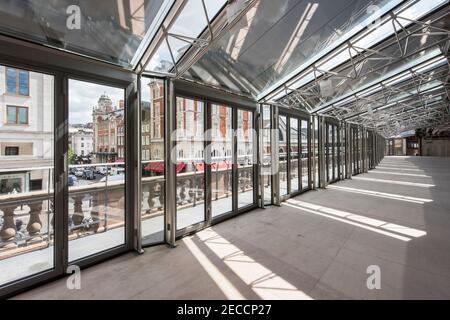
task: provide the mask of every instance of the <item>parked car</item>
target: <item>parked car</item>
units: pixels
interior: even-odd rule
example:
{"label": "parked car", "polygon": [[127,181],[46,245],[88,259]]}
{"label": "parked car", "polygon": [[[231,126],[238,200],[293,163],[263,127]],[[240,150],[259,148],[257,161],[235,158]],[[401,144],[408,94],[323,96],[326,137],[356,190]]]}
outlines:
{"label": "parked car", "polygon": [[96,176],[94,171],[90,169],[85,169],[83,172],[82,178],[88,180],[95,180]]}
{"label": "parked car", "polygon": [[80,169],[77,169],[74,174],[76,177],[82,177],[83,175],[83,173],[84,171]]}
{"label": "parked car", "polygon": [[76,176],[71,174],[68,177],[68,186],[70,187],[76,185],[78,182],[78,180]]}

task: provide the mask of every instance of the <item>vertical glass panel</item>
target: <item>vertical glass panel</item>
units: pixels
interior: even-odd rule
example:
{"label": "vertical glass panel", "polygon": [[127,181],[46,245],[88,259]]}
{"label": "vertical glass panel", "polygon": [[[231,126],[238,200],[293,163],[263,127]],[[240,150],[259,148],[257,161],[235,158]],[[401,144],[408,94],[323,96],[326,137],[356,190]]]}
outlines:
{"label": "vertical glass panel", "polygon": [[7,88],[7,92],[15,94],[17,91],[17,69],[11,68],[6,68],[6,79],[7,85],[6,83]]}
{"label": "vertical glass panel", "polygon": [[301,120],[301,153],[302,183],[302,189],[304,190],[309,188],[309,162],[310,152],[308,144],[309,138],[308,123],[309,122],[305,120]]}
{"label": "vertical glass panel", "polygon": [[29,76],[28,71],[23,70],[19,70],[19,94],[22,95],[28,95],[29,87]]}
{"label": "vertical glass panel", "polygon": [[[314,142],[315,162],[315,167],[314,171],[315,177],[315,187],[319,187],[319,166],[320,168],[319,161],[319,143],[318,145],[319,139],[319,128],[318,130],[319,124],[319,120],[316,116],[316,118],[314,122],[314,133],[315,131],[314,138]],[[302,150],[303,150],[303,139],[302,141]],[[303,156],[303,152],[304,151],[302,151],[302,157]],[[302,133],[303,133],[303,129],[302,128]],[[303,157],[302,158],[302,162],[303,161]],[[303,134],[302,135],[303,138]]]}
{"label": "vertical glass panel", "polygon": [[333,130],[333,179],[337,179],[338,177],[338,161],[337,142],[337,126],[335,125],[332,126]]}
{"label": "vertical glass panel", "polygon": [[12,106],[8,106],[7,109],[7,123],[10,124],[17,124],[17,108]]}
{"label": "vertical glass panel", "polygon": [[[272,204],[272,186],[271,182],[272,178],[272,169],[271,130],[271,109],[269,105],[264,105],[262,108],[262,127],[260,133],[262,141],[262,160],[261,158],[262,166],[262,174],[261,179],[263,179],[264,204],[268,205]],[[274,172],[276,169],[274,167]]]}
{"label": "vertical glass panel", "polygon": [[333,142],[332,131],[332,125],[328,124],[327,125],[327,172],[327,181],[332,181],[333,179],[333,166],[332,168],[333,161],[332,146]]}
{"label": "vertical glass panel", "polygon": [[177,162],[176,166],[177,178],[176,192],[177,204],[177,229],[181,229],[205,220],[204,193],[205,187],[204,135],[204,103],[199,100],[177,97],[176,109],[176,136],[177,140],[176,151]]}
{"label": "vertical glass panel", "polygon": [[74,1],[68,0],[48,1],[26,0],[17,1],[11,0],[2,0],[0,8],[0,29],[1,33],[53,47],[99,59],[126,67],[133,67],[142,52],[147,40],[149,40],[160,25],[166,13],[170,8],[173,2],[172,0],[129,0],[107,1]]}
{"label": "vertical glass panel", "polygon": [[23,108],[18,108],[19,112],[18,117],[18,122],[21,124],[27,124],[28,122],[28,108],[22,107]]}
{"label": "vertical glass panel", "polygon": [[232,211],[232,155],[233,145],[232,141],[233,137],[232,122],[232,109],[221,105],[212,104],[211,109],[211,146],[210,150],[211,154],[211,181],[212,197],[211,208],[213,217]]}
{"label": "vertical glass panel", "polygon": [[[21,107],[5,107],[9,104],[16,105],[20,103],[17,98],[9,95],[3,95],[0,101],[0,110],[8,110],[8,112],[0,112],[0,169],[0,286],[20,279],[29,276],[54,268],[54,183],[54,76],[30,71],[30,77],[36,84],[29,94],[33,98],[27,101],[27,106],[35,110],[31,115],[29,125],[17,127],[8,123],[16,123],[16,112],[20,113]],[[9,91],[9,78],[11,69],[0,66],[0,79],[7,79]]]}
{"label": "vertical glass panel", "polygon": [[345,126],[342,126],[340,129],[340,133],[341,131],[339,146],[341,163],[340,161],[341,175],[342,176],[340,177],[345,178],[347,173],[346,172],[347,168],[346,163],[346,148],[345,150],[346,142],[346,131]]}
{"label": "vertical glass panel", "polygon": [[237,148],[238,152],[237,157],[238,179],[238,208],[253,204],[254,202],[254,195],[253,190],[254,186],[253,182],[254,172],[253,163],[254,165],[254,146],[253,115],[251,111],[239,110],[237,112],[237,144],[238,144]]}
{"label": "vertical glass panel", "polygon": [[357,141],[356,132],[355,128],[351,128],[351,132],[352,140],[351,144],[352,146],[352,170],[353,174],[356,174],[357,168],[356,164],[357,162],[357,144],[356,146]]}
{"label": "vertical glass panel", "polygon": [[358,129],[358,173],[361,173],[362,169],[362,131],[359,127]]}
{"label": "vertical glass panel", "polygon": [[164,221],[165,189],[165,170],[164,123],[165,112],[164,83],[162,80],[143,77],[141,81],[141,166],[142,173],[141,178],[142,201],[141,214],[142,243],[145,245],[164,241]]}
{"label": "vertical glass panel", "polygon": [[125,93],[123,89],[87,82],[69,79],[69,165],[68,186],[69,190],[68,201],[69,223],[69,262],[83,258],[125,244],[125,115],[124,99]]}
{"label": "vertical glass panel", "polygon": [[299,145],[298,136],[299,132],[298,127],[298,119],[294,118],[290,118],[290,153],[289,157],[290,165],[290,191],[291,193],[299,191],[299,179],[300,181],[299,174]]}
{"label": "vertical glass panel", "polygon": [[[203,7],[202,0],[188,0],[183,9],[168,31],[169,35],[168,37],[169,47],[166,41],[162,42],[148,64],[146,68],[147,71],[151,71],[168,72],[173,66],[171,52],[176,63],[190,47],[189,41],[185,39],[197,38],[207,26],[209,22],[206,18]],[[216,0],[214,1],[204,1],[207,13],[210,20],[215,16],[226,2],[225,0]],[[173,34],[177,37],[171,35]]]}
{"label": "vertical glass panel", "polygon": [[287,141],[287,117],[279,115],[279,132],[278,136],[279,142],[278,146],[279,150],[279,173],[280,195],[282,196],[288,194],[287,181]]}

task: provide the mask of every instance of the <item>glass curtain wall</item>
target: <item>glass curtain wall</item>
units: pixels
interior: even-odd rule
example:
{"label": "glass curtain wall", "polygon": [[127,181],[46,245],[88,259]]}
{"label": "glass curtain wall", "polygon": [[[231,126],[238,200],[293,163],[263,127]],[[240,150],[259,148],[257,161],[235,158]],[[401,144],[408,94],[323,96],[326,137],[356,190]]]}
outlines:
{"label": "glass curtain wall", "polygon": [[250,111],[239,109],[237,111],[237,164],[238,186],[237,200],[239,208],[245,207],[254,204],[254,170],[256,145],[256,135],[253,126],[253,113]]}
{"label": "glass curtain wall", "polygon": [[125,158],[126,138],[124,89],[102,85],[94,83],[69,79],[69,168],[68,183],[69,195],[68,200],[69,224],[69,262],[77,260],[125,244]]}
{"label": "glass curtain wall", "polygon": [[140,119],[141,123],[140,128],[141,140],[141,163],[140,167],[141,173],[141,219],[142,241],[143,245],[147,245],[164,241],[165,209],[165,163],[164,159],[165,149],[164,143],[165,99],[164,95],[165,89],[163,80],[159,79],[142,77],[141,80],[141,102]]}
{"label": "glass curtain wall", "polygon": [[360,132],[359,127],[355,126],[351,126],[352,146],[352,171],[354,175],[360,173],[361,167],[361,150],[360,143],[361,145]]}
{"label": "glass curtain wall", "polygon": [[289,148],[290,180],[290,193],[294,193],[300,191],[299,178],[299,151],[300,153],[299,144],[299,120],[296,118],[290,118],[290,133]]}
{"label": "glass curtain wall", "polygon": [[[268,105],[264,105],[261,112],[262,116],[262,121],[260,133],[261,141],[262,152],[261,161],[262,167],[261,172],[262,172],[261,176],[264,196],[264,205],[268,205],[272,204],[272,149],[271,151],[272,146],[271,135],[272,131],[271,120],[271,107]],[[274,172],[276,169],[274,167]]]}
{"label": "glass curtain wall", "polygon": [[311,174],[310,171],[310,147],[309,143],[310,139],[310,126],[308,121],[302,119],[300,122],[301,126],[301,146],[301,190],[303,191],[309,189],[309,183]]}
{"label": "glass curtain wall", "polygon": [[278,142],[279,170],[279,180],[280,196],[284,196],[288,194],[287,169],[287,150],[288,146],[287,137],[287,116],[280,115],[278,118],[278,122],[279,126],[278,134],[279,144]]}
{"label": "glass curtain wall", "polygon": [[339,126],[335,124],[331,123],[326,123],[326,161],[327,169],[326,174],[327,182],[333,182],[339,179],[339,155]]}
{"label": "glass curtain wall", "polygon": [[205,221],[205,155],[204,151],[205,123],[205,104],[202,100],[180,97],[176,97],[176,159],[177,157],[176,169],[177,230],[179,230]]}
{"label": "glass curtain wall", "polygon": [[[55,141],[54,122],[55,103],[54,98],[54,76],[37,72],[0,65],[0,197],[0,286],[45,271],[55,268],[54,254],[55,225],[54,170],[55,161],[54,152]],[[58,219],[62,214],[58,213]]]}
{"label": "glass curtain wall", "polygon": [[[284,196],[296,194],[309,188],[310,174],[310,170],[309,166],[310,162],[310,149],[309,140],[310,138],[308,121],[303,119],[288,115],[279,115],[279,132],[278,136],[279,142],[279,168],[280,190],[280,196]],[[285,133],[289,133],[287,137]]]}
{"label": "glass curtain wall", "polygon": [[331,128],[332,129],[331,125],[327,123],[326,126],[326,136],[325,143],[326,163],[326,179],[329,183],[332,179],[332,132]]}
{"label": "glass curtain wall", "polygon": [[234,211],[233,210],[233,177],[232,173],[233,153],[232,108],[216,104],[211,104],[211,142],[210,146],[211,158],[211,200],[211,207],[212,217],[214,217]]}
{"label": "glass curtain wall", "polygon": [[[315,177],[314,182],[315,180],[315,187],[319,187],[320,186],[319,175],[320,168],[319,157],[319,119],[320,118],[316,117],[314,123],[314,150],[315,154],[314,158],[315,166],[314,173]],[[302,147],[303,145],[303,140],[302,142]],[[303,157],[303,152],[302,155]]]}

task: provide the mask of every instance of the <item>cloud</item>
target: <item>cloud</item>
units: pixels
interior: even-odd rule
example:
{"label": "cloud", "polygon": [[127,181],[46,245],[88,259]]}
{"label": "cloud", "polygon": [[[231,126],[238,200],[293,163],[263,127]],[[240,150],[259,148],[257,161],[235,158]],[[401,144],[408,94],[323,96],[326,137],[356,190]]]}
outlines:
{"label": "cloud", "polygon": [[92,107],[97,105],[98,100],[101,95],[105,94],[109,96],[113,103],[113,106],[118,106],[120,100],[123,99],[125,94],[124,89],[106,86],[88,82],[69,79],[69,124],[78,124],[92,122]]}

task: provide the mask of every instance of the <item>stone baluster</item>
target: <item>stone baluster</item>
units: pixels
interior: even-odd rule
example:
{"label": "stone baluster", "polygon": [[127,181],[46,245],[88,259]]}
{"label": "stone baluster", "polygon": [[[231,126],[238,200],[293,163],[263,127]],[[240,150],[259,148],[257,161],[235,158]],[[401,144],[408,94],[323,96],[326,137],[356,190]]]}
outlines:
{"label": "stone baluster", "polygon": [[163,211],[164,209],[164,204],[165,206],[164,199],[165,195],[164,194],[164,183],[158,183],[158,192],[159,198],[158,196],[159,202],[158,209]]}
{"label": "stone baluster", "polygon": [[187,201],[189,203],[193,203],[195,206],[195,194],[196,192],[195,187],[196,189],[195,182],[195,177],[192,177],[187,180],[188,188],[188,195],[189,197]]}
{"label": "stone baluster", "polygon": [[[0,230],[0,239],[4,242],[13,241],[16,235],[16,228],[14,218],[14,211],[16,208],[16,206],[5,206],[0,209],[3,211],[3,224],[1,229]],[[17,245],[13,243],[9,243],[4,247],[14,247]]]}
{"label": "stone baluster", "polygon": [[182,205],[186,204],[186,180],[184,179],[180,181],[180,189],[179,193],[180,199],[180,204]]}
{"label": "stone baluster", "polygon": [[197,177],[196,182],[197,200],[203,200],[204,198],[204,181],[203,177]]}
{"label": "stone baluster", "polygon": [[229,184],[231,180],[231,176],[229,172],[227,171],[224,172],[224,177],[223,182],[224,180],[223,186],[224,184],[224,190],[227,198],[229,195]]}
{"label": "stone baluster", "polygon": [[214,176],[215,174],[214,188],[215,190],[214,195],[216,201],[219,197],[220,193],[220,183],[221,175],[219,171],[218,170],[218,166],[217,164],[215,169]]}
{"label": "stone baluster", "polygon": [[154,200],[155,194],[154,190],[155,184],[153,183],[149,183],[148,188],[148,196],[147,201],[149,208],[147,211],[148,214],[154,210]]}
{"label": "stone baluster", "polygon": [[72,198],[74,202],[73,206],[75,207],[73,209],[74,211],[72,215],[72,221],[73,223],[72,230],[75,230],[80,229],[84,219],[84,213],[82,208],[84,195],[80,194],[76,195],[73,195]]}
{"label": "stone baluster", "polygon": [[89,229],[94,232],[97,232],[100,226],[99,211],[99,193],[92,193],[91,207],[91,211],[90,214],[93,221],[92,222]]}
{"label": "stone baluster", "polygon": [[40,217],[42,210],[43,205],[42,204],[42,200],[38,202],[32,203],[28,205],[30,209],[29,215],[30,215],[29,221],[26,228],[31,239],[28,241],[33,242],[42,241],[42,237],[37,236],[40,234],[42,227],[42,223]]}
{"label": "stone baluster", "polygon": [[177,205],[180,205],[181,203],[180,193],[181,187],[180,181],[177,178],[176,187],[176,201]]}
{"label": "stone baluster", "polygon": [[240,171],[239,169],[239,184],[242,192],[246,191],[245,190],[245,181],[244,172],[242,168]]}

